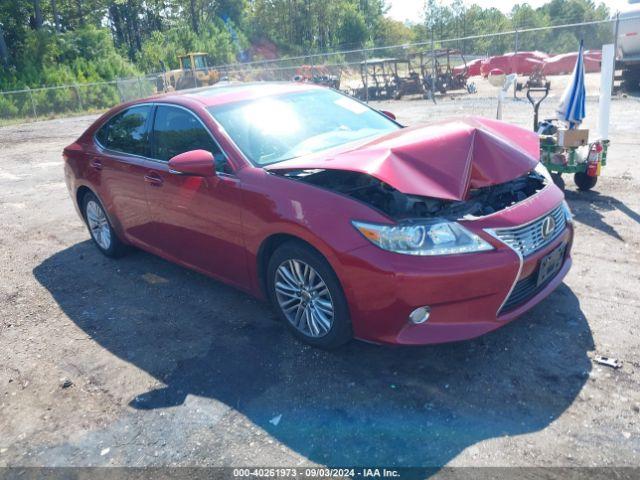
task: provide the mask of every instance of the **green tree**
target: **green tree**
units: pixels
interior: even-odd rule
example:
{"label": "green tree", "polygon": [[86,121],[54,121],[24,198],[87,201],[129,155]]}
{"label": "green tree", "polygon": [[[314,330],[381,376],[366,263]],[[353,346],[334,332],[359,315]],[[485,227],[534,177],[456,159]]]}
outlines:
{"label": "green tree", "polygon": [[[177,68],[177,55],[196,50],[206,51],[216,63],[231,63],[252,44],[266,41],[275,45],[282,56],[355,48],[362,46],[400,44],[434,39],[436,46],[454,46],[469,54],[499,54],[514,50],[515,36],[482,36],[518,28],[518,49],[559,53],[575,49],[582,38],[589,49],[612,41],[611,25],[607,24],[531,32],[521,32],[528,28],[606,19],[610,12],[604,3],[596,4],[590,0],[551,0],[537,9],[524,2],[515,6],[507,16],[495,8],[467,7],[463,0],[427,0],[425,7],[425,22],[411,27],[385,17],[385,0],[2,0],[0,7],[0,89],[111,79],[143,72],[158,72],[161,61],[168,67]],[[441,41],[460,37],[476,37],[454,43]]]}
{"label": "green tree", "polygon": [[416,38],[416,32],[404,23],[387,17],[383,17],[378,24],[374,39],[376,45],[402,45],[414,42]]}
{"label": "green tree", "polygon": [[344,48],[356,48],[365,44],[368,39],[368,31],[363,14],[359,12],[354,8],[348,8],[342,13],[342,17],[340,21],[340,26],[337,32],[338,38]]}

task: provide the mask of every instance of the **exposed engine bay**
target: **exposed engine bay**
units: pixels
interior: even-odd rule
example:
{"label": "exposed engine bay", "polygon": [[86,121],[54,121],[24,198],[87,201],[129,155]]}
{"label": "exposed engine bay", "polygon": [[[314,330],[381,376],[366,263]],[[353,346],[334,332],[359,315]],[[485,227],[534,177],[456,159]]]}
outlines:
{"label": "exposed engine bay", "polygon": [[316,169],[308,170],[278,171],[274,173],[346,195],[372,206],[395,220],[436,217],[457,220],[485,216],[507,208],[532,196],[546,186],[547,182],[544,176],[534,171],[528,173],[506,183],[470,190],[467,200],[459,201],[404,194],[391,186],[367,174],[342,170]]}

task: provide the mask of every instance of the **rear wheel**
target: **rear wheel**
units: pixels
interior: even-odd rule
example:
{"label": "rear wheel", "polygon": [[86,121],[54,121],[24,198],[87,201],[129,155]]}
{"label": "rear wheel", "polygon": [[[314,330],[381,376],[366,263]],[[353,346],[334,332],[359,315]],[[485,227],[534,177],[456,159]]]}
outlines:
{"label": "rear wheel", "polygon": [[598,177],[596,176],[590,176],[583,172],[577,172],[574,176],[574,181],[580,191],[588,191],[596,185]]}
{"label": "rear wheel", "polygon": [[119,257],[125,253],[126,247],[117,236],[109,221],[102,204],[94,194],[89,192],[85,194],[82,200],[84,218],[87,224],[92,240],[101,253],[109,257]]}
{"label": "rear wheel", "polygon": [[352,339],[352,333],[347,304],[343,291],[337,277],[328,263],[319,253],[302,243],[292,241],[285,243],[276,249],[271,258],[267,270],[267,286],[269,295],[281,318],[296,337],[313,346],[328,349],[337,348]]}
{"label": "rear wheel", "polygon": [[635,92],[640,90],[640,66],[635,65],[631,67],[627,66],[622,73],[622,89],[626,92]]}

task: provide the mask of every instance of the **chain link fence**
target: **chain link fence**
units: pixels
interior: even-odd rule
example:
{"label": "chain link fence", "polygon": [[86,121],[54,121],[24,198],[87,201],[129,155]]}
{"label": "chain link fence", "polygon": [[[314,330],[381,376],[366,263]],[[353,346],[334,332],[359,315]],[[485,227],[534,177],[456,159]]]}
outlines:
{"label": "chain link fence", "polygon": [[119,103],[146,97],[156,93],[156,76],[146,76],[106,82],[87,83],[0,92],[0,123],[8,123],[12,121],[35,121],[64,116],[103,111]]}
{"label": "chain link fence", "polygon": [[[470,67],[484,58],[516,52],[540,51],[548,55],[578,51],[578,39],[584,39],[586,49],[599,51],[603,44],[615,43],[616,20],[609,20],[543,27],[533,27],[498,33],[437,39],[414,43],[302,55],[283,59],[265,60],[216,66],[217,79],[242,82],[257,81],[308,81],[332,86],[366,101],[387,100],[414,95],[417,99],[426,98],[427,104],[431,105],[441,99],[454,97],[463,102],[468,102],[466,113],[485,114],[486,107],[480,98],[495,99],[495,88],[491,89],[475,67]],[[149,96],[163,91],[165,86],[175,87],[164,72],[138,77],[105,82],[76,84],[0,92],[0,124],[38,120],[103,111],[119,103]],[[438,80],[440,73],[465,71],[465,65],[470,76],[463,84],[456,84],[453,78],[448,78],[448,86]],[[599,78],[593,77],[587,84],[588,96],[599,96]],[[193,75],[190,81],[181,82],[180,89],[201,86]],[[551,88],[562,91],[562,81],[553,80]]]}

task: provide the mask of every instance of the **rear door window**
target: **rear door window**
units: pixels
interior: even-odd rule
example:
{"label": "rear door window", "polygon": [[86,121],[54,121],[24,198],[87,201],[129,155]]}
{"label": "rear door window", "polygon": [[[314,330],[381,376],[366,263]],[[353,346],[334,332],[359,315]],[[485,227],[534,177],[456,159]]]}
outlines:
{"label": "rear door window", "polygon": [[201,149],[211,152],[216,160],[216,171],[229,173],[226,157],[222,153],[209,132],[194,114],[181,108],[161,105],[156,109],[153,132],[153,158],[168,162],[172,157],[188,151]]}
{"label": "rear door window", "polygon": [[152,107],[148,105],[140,105],[128,109],[118,114],[108,121],[96,134],[96,139],[102,147],[111,150],[135,155],[146,156],[148,153],[148,128],[147,121]]}

